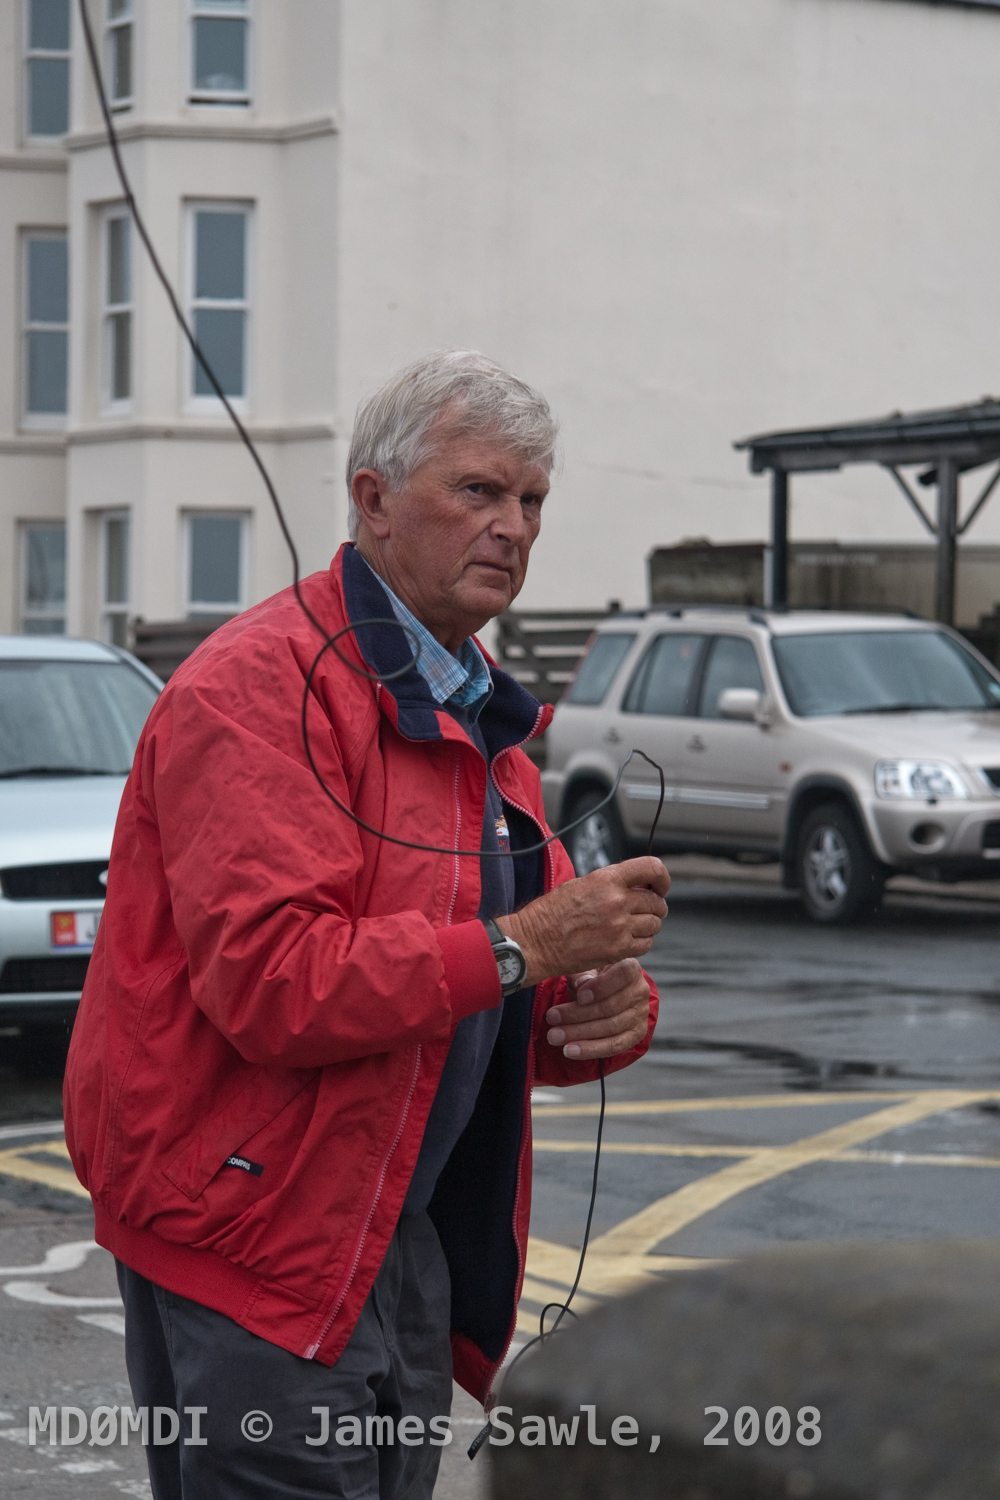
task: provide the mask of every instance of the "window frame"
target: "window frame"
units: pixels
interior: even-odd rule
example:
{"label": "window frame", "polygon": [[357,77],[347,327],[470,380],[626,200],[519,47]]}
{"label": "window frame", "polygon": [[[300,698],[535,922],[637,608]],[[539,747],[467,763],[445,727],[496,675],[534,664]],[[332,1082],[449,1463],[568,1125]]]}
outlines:
{"label": "window frame", "polygon": [[[243,358],[243,391],[241,395],[228,395],[227,400],[240,415],[250,412],[253,260],[253,223],[255,204],[252,200],[187,199],[185,203],[186,227],[186,315],[192,330],[196,330],[196,315],[199,308],[242,311],[244,319]],[[242,216],[244,220],[244,293],[242,299],[197,298],[197,242],[196,217],[199,212],[224,212]],[[215,395],[195,394],[194,385],[197,362],[189,344],[184,340],[185,357],[183,364],[184,396],[183,409],[190,414],[216,415],[224,412],[223,402]]]}
{"label": "window frame", "polygon": [[[619,698],[619,712],[644,716],[675,719],[696,717],[705,665],[713,637],[713,632],[695,627],[678,630],[657,629],[648,637]],[[696,655],[691,671],[682,711],[678,714],[654,714],[645,708],[648,680],[660,640],[677,636],[696,640]]]}
{"label": "window frame", "polygon": [[[31,0],[22,0],[21,17],[23,32],[23,127],[24,139],[32,144],[64,141],[71,128],[72,80],[72,69],[71,65],[74,21],[72,0],[69,0],[69,44],[66,50],[33,47],[31,41]],[[30,64],[33,59],[65,60],[67,67],[67,128],[65,132],[51,135],[34,133],[31,129],[31,97]]]}
{"label": "window frame", "polygon": [[[212,108],[225,107],[248,109],[253,105],[254,37],[253,0],[246,0],[244,10],[237,12],[215,0],[189,0],[187,38],[188,42],[186,102],[191,106]],[[245,87],[242,91],[198,89],[195,82],[197,20],[201,18],[240,20],[245,24]]]}
{"label": "window frame", "polygon": [[713,715],[704,713],[704,702],[705,688],[714,655],[722,640],[736,640],[745,642],[750,648],[761,680],[760,690],[762,701],[766,699],[768,692],[765,666],[755,637],[733,630],[716,630],[709,636],[709,644],[702,658],[693,715],[704,722],[738,724],[754,726],[752,721],[725,718],[720,715]]}
{"label": "window frame", "polygon": [[[106,643],[127,648],[131,610],[132,576],[131,543],[132,531],[130,511],[126,506],[100,512],[99,569],[99,593],[98,598],[99,638]],[[108,599],[109,574],[108,563],[109,526],[113,522],[123,522],[125,527],[124,566],[126,599],[112,601]],[[123,622],[123,639],[115,641],[113,622],[119,619]]]}
{"label": "window frame", "polygon": [[[131,412],[135,393],[135,305],[132,244],[134,226],[127,205],[119,202],[105,209],[101,217],[100,288],[101,369],[100,408],[102,415],[122,415]],[[128,223],[128,298],[125,302],[112,303],[110,299],[110,226],[116,219]],[[119,397],[114,394],[115,375],[113,322],[122,315],[128,315],[129,387],[127,396]]]}
{"label": "window frame", "polygon": [[[133,0],[124,0],[125,8],[120,15],[112,15],[112,0],[104,0],[104,43],[103,52],[105,84],[109,108],[112,113],[125,112],[133,108],[135,101],[135,71],[136,57],[134,28],[135,20]],[[115,92],[115,63],[117,42],[114,33],[126,29],[131,33],[129,45],[129,57],[131,93],[119,96]]]}
{"label": "window frame", "polygon": [[[69,269],[68,260],[69,244],[68,229],[45,227],[36,229],[22,228],[20,235],[20,249],[21,261],[20,412],[19,425],[23,430],[61,431],[65,429],[68,421],[69,396],[69,341],[71,324],[69,301]],[[67,314],[65,323],[50,323],[33,322],[30,315],[30,262],[29,243],[40,240],[65,242],[67,249]],[[66,338],[67,362],[66,403],[63,412],[34,412],[29,409],[29,350],[30,334],[36,331],[63,332]]]}
{"label": "window frame", "polygon": [[66,610],[65,587],[61,608],[58,612],[53,609],[34,610],[29,604],[27,595],[29,570],[29,532],[34,529],[61,530],[65,539],[66,523],[56,519],[40,518],[20,519],[17,524],[18,590],[18,633],[24,635],[30,634],[25,627],[29,619],[42,621],[59,620],[62,624],[62,630],[49,632],[38,632],[42,634],[66,635]]}
{"label": "window frame", "polygon": [[[181,513],[182,527],[182,551],[180,617],[187,620],[217,617],[220,624],[249,607],[249,582],[251,559],[251,536],[253,512],[245,509],[218,507],[205,508],[199,507],[186,510]],[[239,601],[222,604],[195,600],[191,595],[193,551],[193,520],[202,518],[236,519],[240,522],[239,545]]]}

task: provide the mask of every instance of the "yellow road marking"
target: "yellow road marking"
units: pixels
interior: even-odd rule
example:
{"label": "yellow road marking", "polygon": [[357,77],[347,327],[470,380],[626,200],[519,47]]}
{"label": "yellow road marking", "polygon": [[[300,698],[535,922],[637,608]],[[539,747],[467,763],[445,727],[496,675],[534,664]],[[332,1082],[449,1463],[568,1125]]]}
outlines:
{"label": "yellow road marking", "polygon": [[[89,1199],[90,1194],[78,1181],[71,1165],[68,1151],[63,1140],[49,1140],[0,1151],[0,1175],[17,1178],[53,1188]],[[67,1165],[66,1169],[56,1166],[53,1162],[35,1158],[43,1155],[65,1157]]]}
{"label": "yellow road marking", "polygon": [[[662,1143],[613,1143],[604,1141],[601,1148],[602,1156],[609,1154],[661,1155],[665,1156],[701,1158],[735,1157],[742,1158],[756,1154],[762,1148],[758,1146],[735,1147],[731,1146],[677,1145]],[[593,1156],[595,1148],[593,1141],[581,1141],[550,1139],[533,1139],[534,1150],[550,1152],[583,1153]]]}
{"label": "yellow road marking", "polygon": [[[917,1154],[901,1152],[845,1150],[814,1158],[827,1161],[886,1164],[970,1166],[1000,1168],[1000,1158],[940,1153]],[[725,1146],[681,1145],[662,1143],[615,1143],[603,1142],[601,1154],[642,1155],[660,1155],[675,1158],[690,1158],[699,1159],[725,1157],[748,1158],[767,1148],[760,1146]],[[542,1140],[534,1139],[533,1149],[548,1152],[593,1155],[593,1142],[549,1139]]]}
{"label": "yellow road marking", "polygon": [[[605,1116],[651,1115],[726,1110],[790,1108],[878,1103],[905,1100],[919,1092],[913,1088],[887,1092],[856,1091],[831,1094],[773,1095],[680,1100],[616,1101],[607,1103]],[[601,1109],[598,1103],[573,1105],[532,1105],[532,1114],[538,1119],[577,1116],[597,1117]]]}
{"label": "yellow road marking", "polygon": [[876,1137],[941,1112],[998,1096],[996,1091],[926,1090],[886,1109],[879,1110],[785,1146],[768,1147],[685,1186],[649,1205],[591,1242],[595,1256],[642,1255],[673,1234],[740,1193],[814,1161],[824,1159]]}
{"label": "yellow road marking", "polygon": [[937,1154],[931,1153],[917,1154],[858,1150],[843,1152],[829,1160],[863,1163],[869,1162],[879,1164],[898,1165],[919,1165],[924,1166],[937,1165],[991,1168],[1000,1168],[1000,1158],[982,1157],[954,1154]]}
{"label": "yellow road marking", "polygon": [[[581,1285],[573,1304],[575,1309],[579,1300],[581,1309],[592,1304],[592,1299],[616,1295],[643,1285],[656,1278],[658,1273],[694,1270],[722,1262],[713,1259],[649,1254],[601,1255],[588,1250]],[[573,1284],[579,1263],[579,1251],[531,1236],[528,1242],[527,1264],[522,1297],[541,1306],[552,1301],[561,1301]]]}

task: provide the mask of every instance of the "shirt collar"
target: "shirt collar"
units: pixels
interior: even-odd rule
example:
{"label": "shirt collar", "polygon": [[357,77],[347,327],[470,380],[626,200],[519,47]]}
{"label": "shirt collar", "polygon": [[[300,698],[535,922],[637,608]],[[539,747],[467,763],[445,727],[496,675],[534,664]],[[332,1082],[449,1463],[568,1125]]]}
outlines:
{"label": "shirt collar", "polygon": [[366,565],[378,580],[387,597],[396,620],[411,631],[419,645],[419,656],[416,666],[435,701],[443,706],[448,703],[463,708],[472,722],[476,721],[493,692],[493,684],[485,658],[471,637],[464,640],[456,656],[443,647],[395,594],[384,580],[362,556]]}

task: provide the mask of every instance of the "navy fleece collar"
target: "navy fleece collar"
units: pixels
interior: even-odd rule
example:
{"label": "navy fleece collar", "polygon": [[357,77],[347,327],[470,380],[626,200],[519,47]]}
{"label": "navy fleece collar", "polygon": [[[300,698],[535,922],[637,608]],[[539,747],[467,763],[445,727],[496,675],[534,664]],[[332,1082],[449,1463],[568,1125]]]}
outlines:
{"label": "navy fleece collar", "polygon": [[[413,658],[413,645],[397,622],[387,594],[379,579],[353,546],[347,546],[342,555],[343,588],[348,618],[353,622],[374,619],[387,622],[373,625],[359,625],[355,633],[358,647],[371,668],[383,679],[383,691],[390,692],[396,701],[399,729],[408,739],[442,739],[436,703],[423,677],[413,666],[387,683],[384,678],[406,666]],[[537,723],[540,705],[519,683],[496,667],[489,668],[494,692],[478,720],[491,761],[500,751],[528,739]]]}

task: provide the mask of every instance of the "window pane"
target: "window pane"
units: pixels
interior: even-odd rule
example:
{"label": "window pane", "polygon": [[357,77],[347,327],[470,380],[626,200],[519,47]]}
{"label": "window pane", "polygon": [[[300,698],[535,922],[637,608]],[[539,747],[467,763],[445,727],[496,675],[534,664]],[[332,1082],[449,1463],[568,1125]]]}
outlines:
{"label": "window pane", "polygon": [[[195,311],[195,332],[197,340],[226,396],[242,396],[244,392],[244,312],[235,310],[201,308]],[[194,360],[194,395],[209,396],[216,394],[200,363]]]}
{"label": "window pane", "polygon": [[65,528],[61,526],[30,526],[25,528],[26,566],[25,605],[31,611],[62,607],[65,601]]}
{"label": "window pane", "polygon": [[118,17],[128,15],[131,10],[131,0],[109,0],[108,14],[110,19],[114,19]]}
{"label": "window pane", "polygon": [[69,124],[69,59],[37,58],[28,60],[29,116],[29,134],[33,136],[61,136],[67,132]]}
{"label": "window pane", "polygon": [[65,621],[63,617],[52,616],[44,618],[25,619],[22,625],[22,634],[33,636],[44,636],[63,635],[65,631]]}
{"label": "window pane", "polygon": [[731,688],[751,689],[764,693],[764,685],[753,644],[745,638],[722,636],[715,640],[702,686],[700,713],[704,718],[719,718],[718,701],[721,694]]}
{"label": "window pane", "polygon": [[115,218],[108,221],[108,276],[107,299],[109,305],[127,304],[130,300],[130,221],[125,218]]}
{"label": "window pane", "polygon": [[242,300],[245,294],[245,214],[239,213],[200,211],[195,214],[196,253],[195,296],[199,298]]}
{"label": "window pane", "polygon": [[70,46],[70,0],[30,0],[29,23],[29,45],[33,49],[68,51]]}
{"label": "window pane", "polygon": [[693,673],[699,657],[703,637],[697,635],[672,634],[660,636],[655,642],[632,682],[623,707],[627,710],[660,715],[678,716],[685,712]]}
{"label": "window pane", "polygon": [[130,339],[131,316],[128,312],[113,315],[109,320],[111,340],[110,356],[111,366],[110,394],[113,400],[127,400],[131,394],[131,356]]}
{"label": "window pane", "polygon": [[246,21],[236,19],[203,17],[194,19],[194,77],[193,86],[196,91],[245,93],[246,88]]}
{"label": "window pane", "polygon": [[192,516],[189,523],[191,530],[191,561],[190,600],[192,604],[212,604],[240,606],[240,549],[242,522],[240,517]]}
{"label": "window pane", "polygon": [[27,350],[26,411],[32,414],[61,414],[67,411],[68,360],[68,334],[64,331],[30,330],[27,335]]}
{"label": "window pane", "polygon": [[108,626],[107,635],[111,644],[127,649],[128,645],[128,621],[126,613],[116,613],[108,617]]}
{"label": "window pane", "polygon": [[112,86],[111,93],[114,100],[130,99],[132,92],[132,25],[120,25],[110,33]]}
{"label": "window pane", "polygon": [[593,706],[602,703],[614,677],[625,656],[635,640],[635,634],[611,633],[597,637],[580,666],[567,699],[572,704]]}
{"label": "window pane", "polygon": [[68,319],[68,245],[65,239],[30,239],[27,244],[28,264],[28,318],[32,323],[66,323]]}
{"label": "window pane", "polygon": [[128,603],[128,522],[127,518],[108,518],[105,525],[105,603],[110,604]]}

